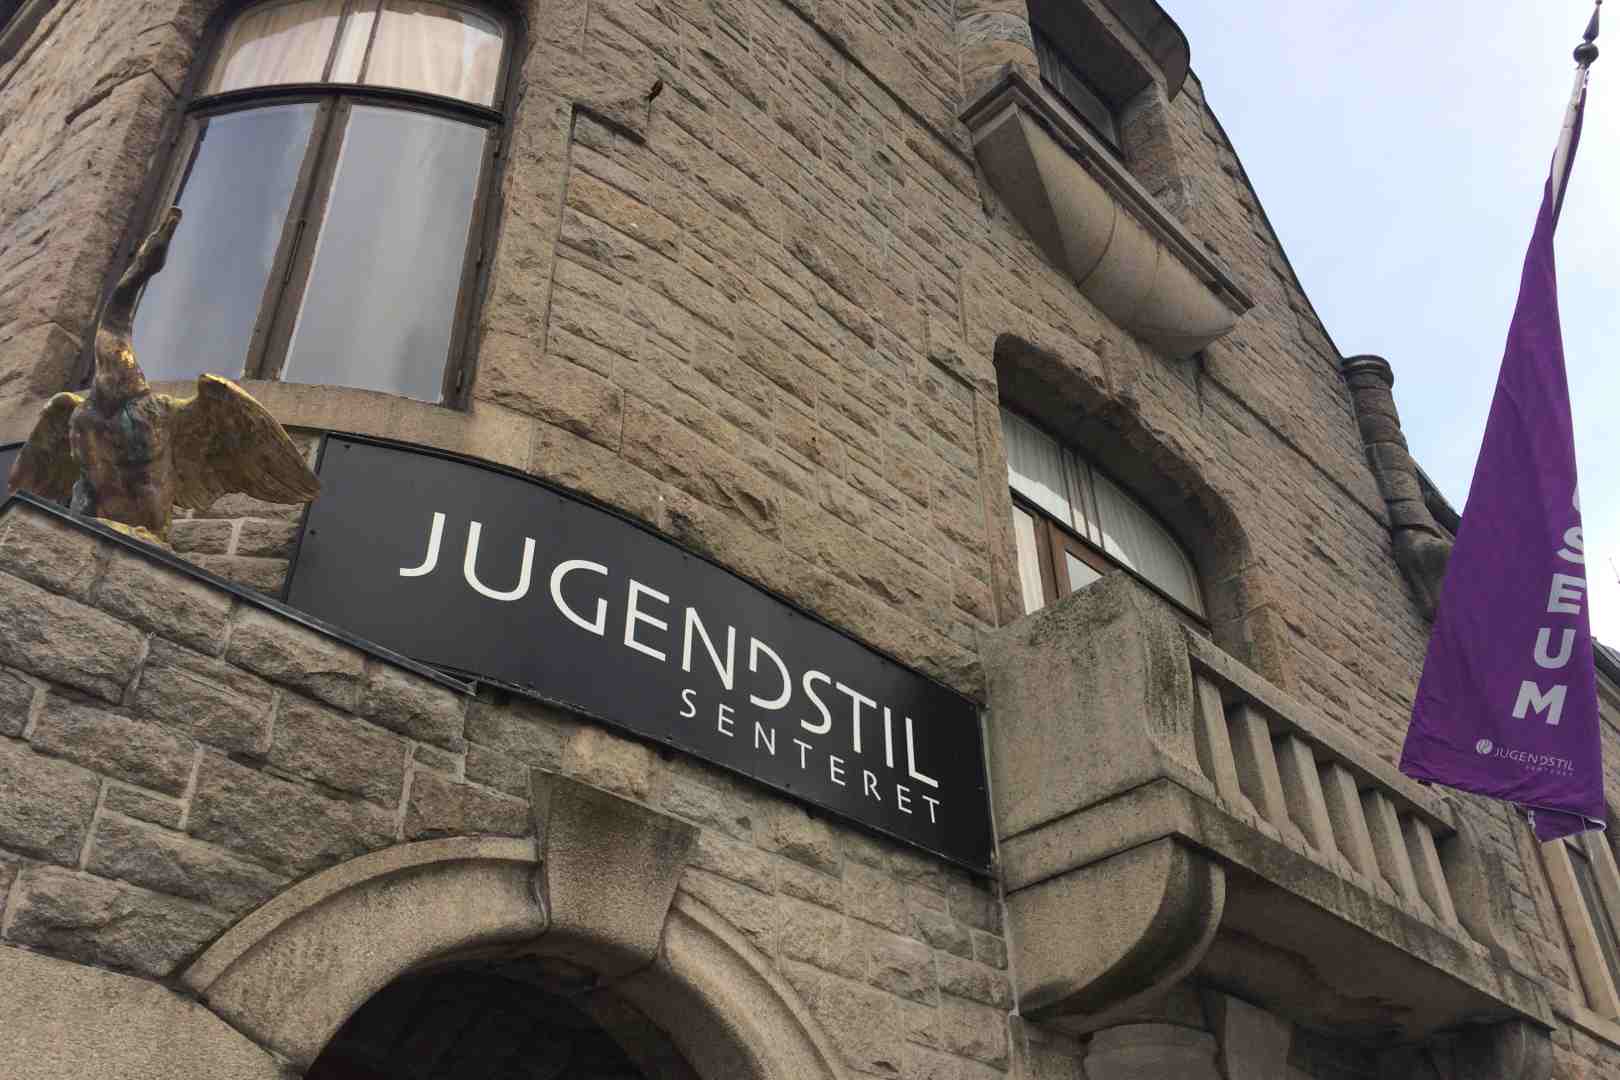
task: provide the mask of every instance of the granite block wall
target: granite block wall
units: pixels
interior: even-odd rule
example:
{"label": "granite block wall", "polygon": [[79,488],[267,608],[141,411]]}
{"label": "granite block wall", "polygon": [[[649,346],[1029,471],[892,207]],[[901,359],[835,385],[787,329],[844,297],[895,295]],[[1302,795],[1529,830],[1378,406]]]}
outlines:
{"label": "granite block wall", "polygon": [[723,917],[782,974],[856,1071],[877,1076],[994,1076],[1010,1069],[1008,961],[999,901],[992,885],[927,857],[821,818],[728,774],[535,702],[463,693],[308,629],[279,614],[149,560],[121,544],[22,506],[0,515],[0,610],[7,626],[0,657],[0,949],[22,949],[171,986],[199,953],[245,915],[301,880],[344,860],[401,843],[463,835],[530,836],[530,770],[538,769],[584,782],[690,823],[699,833],[678,889]]}
{"label": "granite block wall", "polygon": [[[611,503],[953,686],[978,694],[977,634],[1019,614],[997,407],[1030,372],[1108,435],[1091,448],[1105,464],[1162,478],[1141,493],[1181,530],[1205,572],[1215,639],[1269,679],[1320,708],[1386,760],[1395,758],[1428,632],[1393,562],[1386,521],[1336,366],[1340,350],[1312,309],[1197,78],[1128,125],[1128,163],[1257,304],[1195,364],[1170,364],[1118,332],[1049,264],[980,178],[957,116],[964,102],[953,33],[965,6],[894,0],[561,0],[512,5],[525,26],[500,180],[499,236],[481,296],[470,404],[456,411],[328,387],[251,386],[301,438],[331,427],[428,442],[520,468]],[[758,794],[553,715],[502,702],[418,701],[357,656],[308,657],[237,603],[175,584],[192,599],[160,614],[139,605],[140,561],[66,548],[44,560],[20,539],[0,604],[6,627],[0,744],[21,795],[1,836],[6,939],[162,979],[229,920],[296,877],[349,854],[425,835],[521,830],[523,769],[559,766],[696,820],[705,805],[723,818]],[[35,0],[0,42],[0,442],[22,438],[50,393],[77,385],[98,299],[145,226],[142,185],[164,167],[215,0]],[[688,887],[761,941],[810,1002],[855,1028],[857,999],[904,1028],[909,1065],[850,1052],[869,1071],[1004,1067],[1007,1039],[971,1022],[1005,1006],[999,927],[966,879],[907,871],[902,853],[758,806],[706,827]],[[232,497],[175,524],[175,550],[206,568],[266,593],[280,586],[296,512]],[[1557,916],[1521,823],[1501,808],[1469,801],[1470,814],[1504,859],[1521,935],[1551,985],[1574,987]],[[283,804],[292,829],[253,827],[254,807]],[[851,911],[850,891],[886,907]],[[213,884],[176,892],[193,872]]]}

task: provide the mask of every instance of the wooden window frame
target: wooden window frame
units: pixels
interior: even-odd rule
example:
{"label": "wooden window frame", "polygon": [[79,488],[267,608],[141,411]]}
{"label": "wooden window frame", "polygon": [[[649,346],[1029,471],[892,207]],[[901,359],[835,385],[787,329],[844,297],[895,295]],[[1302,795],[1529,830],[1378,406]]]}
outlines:
{"label": "wooden window frame", "polygon": [[[1620,872],[1605,833],[1588,832],[1572,837],[1539,844],[1543,866],[1572,947],[1572,958],[1586,1007],[1609,1020],[1620,1019],[1620,990],[1616,990],[1620,972],[1614,971],[1605,955],[1595,920],[1604,919],[1616,939],[1620,939]],[[1572,858],[1586,857],[1598,887],[1601,910],[1593,911],[1578,880]],[[1572,857],[1569,845],[1579,845],[1579,851]]]}
{"label": "wooden window frame", "polygon": [[[518,65],[513,60],[523,52],[525,26],[501,2],[471,3],[460,0],[432,0],[444,7],[466,11],[497,23],[502,33],[502,54],[491,105],[415,90],[365,84],[324,82],[278,84],[207,94],[202,92],[232,24],[252,9],[289,0],[252,0],[223,6],[205,36],[166,134],[165,165],[149,175],[135,227],[128,232],[104,291],[104,300],[140,242],[177,195],[191,168],[203,119],[277,104],[315,102],[317,110],[239,377],[245,380],[279,380],[316,253],[350,115],[356,103],[437,115],[486,128],[485,143],[471,212],[441,385],[439,406],[464,410],[470,401],[475,355],[476,310],[487,286],[488,252],[492,249],[501,209],[498,180],[511,130],[509,105],[515,98]],[[81,385],[88,384],[94,373],[93,346],[87,342],[81,362]],[[341,44],[341,33],[335,32],[321,74],[329,77]],[[344,19],[377,0],[346,0],[341,11]],[[374,18],[364,55],[368,58],[382,20]]]}
{"label": "wooden window frame", "polygon": [[[1038,559],[1040,564],[1042,580],[1043,606],[1049,605],[1074,592],[1064,556],[1068,552],[1103,575],[1122,571],[1171,605],[1182,621],[1201,634],[1209,636],[1210,628],[1207,618],[1189,607],[1148,578],[1110,556],[1094,543],[1080,535],[1014,489],[1009,489],[1014,508],[1027,514],[1034,520]],[[1194,584],[1203,600],[1202,584],[1195,579]]]}

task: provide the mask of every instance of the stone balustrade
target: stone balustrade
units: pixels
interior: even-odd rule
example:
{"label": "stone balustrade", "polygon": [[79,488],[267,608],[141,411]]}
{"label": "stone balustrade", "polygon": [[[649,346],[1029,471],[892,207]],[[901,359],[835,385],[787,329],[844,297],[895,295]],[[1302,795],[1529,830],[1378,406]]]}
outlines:
{"label": "stone balustrade", "polygon": [[1294,703],[1200,635],[1184,630],[1196,695],[1195,736],[1200,769],[1223,808],[1258,831],[1334,871],[1355,886],[1477,949],[1500,942],[1488,912],[1471,893],[1459,909],[1448,874],[1472,882],[1475,868],[1466,863],[1475,853],[1459,836],[1454,812],[1442,797],[1428,791]]}
{"label": "stone balustrade", "polygon": [[1419,1044],[1465,1025],[1507,1025],[1540,1041],[1552,1020],[1549,1005],[1517,941],[1496,851],[1477,836],[1461,802],[1410,780],[1323,713],[1291,697],[1184,624],[1165,602],[1124,574],[1115,574],[984,639],[992,785],[1019,995],[1024,1016],[1082,1033],[1150,1019],[1169,990],[1189,982],[1236,996],[1303,1025],[1396,1044]]}

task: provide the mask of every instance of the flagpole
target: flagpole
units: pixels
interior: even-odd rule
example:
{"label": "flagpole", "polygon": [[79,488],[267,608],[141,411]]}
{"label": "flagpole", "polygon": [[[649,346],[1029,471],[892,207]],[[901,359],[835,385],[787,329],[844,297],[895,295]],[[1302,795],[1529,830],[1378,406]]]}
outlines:
{"label": "flagpole", "polygon": [[[1464,519],[1449,559],[1399,768],[1408,777],[1518,804],[1532,811],[1535,835],[1544,842],[1602,826],[1605,818],[1603,752],[1594,655],[1584,594],[1568,603],[1548,601],[1568,582],[1581,582],[1583,556],[1575,544],[1581,525],[1574,437],[1558,307],[1553,230],[1581,139],[1588,71],[1598,54],[1598,1],[1574,55],[1577,71],[1570,102],[1522,266],[1519,290]],[[1547,642],[1561,630],[1564,646],[1557,658],[1547,656]]]}
{"label": "flagpole", "polygon": [[1574,51],[1577,69],[1570,99],[1567,108],[1553,165],[1552,176],[1556,201],[1561,204],[1578,109],[1588,81],[1591,66],[1600,54],[1595,42],[1599,32],[1599,18],[1602,0],[1595,0],[1594,10],[1583,35],[1583,41]]}

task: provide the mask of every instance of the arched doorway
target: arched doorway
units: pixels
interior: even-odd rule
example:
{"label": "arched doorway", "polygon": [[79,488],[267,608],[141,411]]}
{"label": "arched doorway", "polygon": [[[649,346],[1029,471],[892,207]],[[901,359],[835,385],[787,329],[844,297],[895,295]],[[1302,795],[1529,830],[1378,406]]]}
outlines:
{"label": "arched doorway", "polygon": [[[297,1070],[327,1069],[325,1080],[341,1080],[336,1064],[349,1066],[351,1080],[371,1080],[379,1062],[396,1059],[400,1011],[429,998],[433,980],[511,1015],[507,984],[531,987],[536,1005],[557,998],[603,1029],[636,1068],[625,1075],[655,1080],[848,1080],[840,1055],[791,986],[735,926],[678,888],[693,828],[633,802],[561,777],[548,777],[539,839],[467,836],[396,845],[339,864],[300,882],[244,918],[199,956],[181,977],[200,1003]],[[473,1010],[445,1011],[445,1029],[476,1046]],[[474,1072],[417,1072],[409,1060],[395,1077],[500,1076],[484,1063]],[[543,1044],[510,1044],[515,1057],[543,1052]],[[528,1069],[525,1080],[549,1074]],[[514,1023],[529,1023],[520,1009]]]}
{"label": "arched doorway", "polygon": [[624,1003],[587,1003],[551,992],[536,975],[534,965],[517,959],[456,966],[402,976],[377,993],[346,1021],[305,1073],[305,1080],[555,1080],[660,1080],[693,1075],[683,1059],[651,1024]]}

